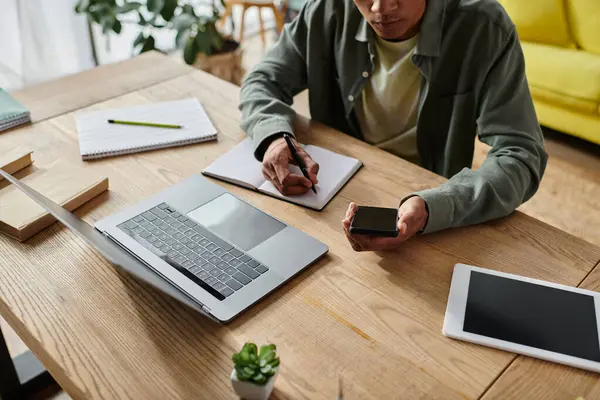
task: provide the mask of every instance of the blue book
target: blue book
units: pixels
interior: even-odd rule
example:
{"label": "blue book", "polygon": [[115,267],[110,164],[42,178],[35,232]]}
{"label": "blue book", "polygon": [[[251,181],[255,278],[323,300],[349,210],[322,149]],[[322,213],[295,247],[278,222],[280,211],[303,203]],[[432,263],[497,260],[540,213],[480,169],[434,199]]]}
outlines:
{"label": "blue book", "polygon": [[0,88],[0,132],[20,125],[28,123],[31,121],[30,112],[7,92]]}

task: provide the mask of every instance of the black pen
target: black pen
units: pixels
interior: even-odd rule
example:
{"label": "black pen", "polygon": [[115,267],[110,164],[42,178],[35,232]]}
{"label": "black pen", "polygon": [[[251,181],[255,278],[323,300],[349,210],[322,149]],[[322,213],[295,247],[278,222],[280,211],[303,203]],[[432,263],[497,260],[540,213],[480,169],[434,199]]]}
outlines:
{"label": "black pen", "polygon": [[[301,170],[305,178],[312,182],[310,178],[306,168],[299,157],[293,144],[288,134],[284,134],[284,137],[290,151],[294,160],[298,166]],[[312,184],[312,189],[315,194],[317,193],[314,184]]]}

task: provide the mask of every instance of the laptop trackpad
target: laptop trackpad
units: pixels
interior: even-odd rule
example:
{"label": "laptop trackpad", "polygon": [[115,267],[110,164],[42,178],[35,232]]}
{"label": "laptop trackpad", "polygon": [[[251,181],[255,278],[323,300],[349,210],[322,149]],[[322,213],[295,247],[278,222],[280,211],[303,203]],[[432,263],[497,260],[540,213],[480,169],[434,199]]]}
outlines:
{"label": "laptop trackpad", "polygon": [[225,193],[190,212],[186,215],[191,218],[239,248],[244,251],[248,251],[284,229],[286,225],[228,193]]}

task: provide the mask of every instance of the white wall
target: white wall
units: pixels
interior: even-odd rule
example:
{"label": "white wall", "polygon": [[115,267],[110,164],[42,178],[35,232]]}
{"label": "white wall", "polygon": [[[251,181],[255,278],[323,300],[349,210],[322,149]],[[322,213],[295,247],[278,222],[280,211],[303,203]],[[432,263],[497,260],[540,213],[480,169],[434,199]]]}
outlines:
{"label": "white wall", "polygon": [[[85,15],[76,15],[74,11],[75,0],[0,0],[0,87],[8,90],[12,90],[79,72],[94,67],[91,42]],[[106,64],[130,58],[132,54],[132,44],[140,29],[137,25],[124,24],[120,35],[111,34],[107,37],[102,34],[100,27],[94,26],[92,30],[99,64]],[[155,31],[156,44],[160,49],[173,50],[175,33],[164,30]],[[256,34],[259,28],[257,7],[247,11],[245,32],[246,36]],[[263,13],[266,29],[274,27],[274,20],[271,12],[267,10]],[[235,7],[234,16],[237,39],[241,12],[241,8]],[[230,25],[228,22],[224,28],[229,29]]]}
{"label": "white wall", "polygon": [[0,86],[10,90],[72,74],[94,66],[85,17],[76,15],[73,10],[75,0],[0,0],[0,70]]}

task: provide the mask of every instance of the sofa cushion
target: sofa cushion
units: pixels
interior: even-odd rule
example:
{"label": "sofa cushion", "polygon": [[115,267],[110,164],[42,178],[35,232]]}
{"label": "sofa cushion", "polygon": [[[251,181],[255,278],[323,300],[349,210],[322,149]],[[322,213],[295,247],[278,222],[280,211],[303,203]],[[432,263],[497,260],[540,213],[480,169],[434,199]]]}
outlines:
{"label": "sofa cushion", "polygon": [[533,43],[523,42],[522,46],[525,58],[527,78],[534,98],[542,99],[551,103],[584,113],[597,114],[600,101],[600,55],[576,49],[569,49]]}
{"label": "sofa cushion", "polygon": [[600,0],[567,0],[568,14],[568,18],[572,34],[576,42],[581,48],[596,54],[600,54]]}
{"label": "sofa cushion", "polygon": [[539,43],[551,44],[564,47],[575,47],[574,41],[570,34],[567,19],[566,9],[564,0],[499,0],[516,26],[519,37],[523,40]]}
{"label": "sofa cushion", "polygon": [[538,99],[542,99],[551,103],[584,113],[597,114],[600,101],[600,56],[595,54],[580,50],[557,47],[534,43],[521,42],[525,59],[525,67],[532,96]]}
{"label": "sofa cushion", "polygon": [[594,115],[598,114],[598,103],[592,101],[564,95],[551,90],[534,86],[530,86],[532,98],[536,101],[542,101],[555,107],[557,107],[574,112],[587,115]]}

